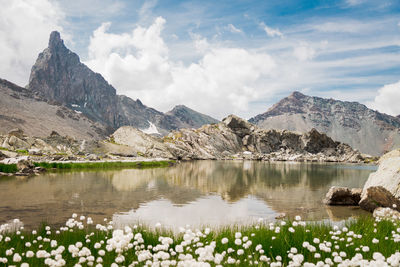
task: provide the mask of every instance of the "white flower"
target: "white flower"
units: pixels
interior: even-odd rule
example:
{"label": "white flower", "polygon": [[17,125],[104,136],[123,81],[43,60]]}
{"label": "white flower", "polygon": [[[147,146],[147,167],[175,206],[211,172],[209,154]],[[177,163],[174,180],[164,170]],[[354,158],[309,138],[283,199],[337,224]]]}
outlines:
{"label": "white flower", "polygon": [[296,230],[292,227],[290,227],[288,228],[289,232],[294,233],[295,231]]}
{"label": "white flower", "polygon": [[239,239],[243,236],[242,235],[240,232],[236,232],[235,234],[235,238],[238,239]]}
{"label": "white flower", "polygon": [[234,243],[239,246],[240,245],[242,244],[242,240],[240,239],[235,239]]}
{"label": "white flower", "polygon": [[17,253],[16,252],[13,256],[13,262],[20,262],[22,259],[22,257]]}
{"label": "white flower", "polygon": [[226,238],[222,238],[221,243],[223,244],[227,244],[229,240],[227,239],[229,238],[224,237]]}

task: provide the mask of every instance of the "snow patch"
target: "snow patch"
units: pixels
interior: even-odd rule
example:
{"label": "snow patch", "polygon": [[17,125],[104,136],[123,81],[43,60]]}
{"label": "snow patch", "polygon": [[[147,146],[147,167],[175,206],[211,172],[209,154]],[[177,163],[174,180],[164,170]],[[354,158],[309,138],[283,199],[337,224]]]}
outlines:
{"label": "snow patch", "polygon": [[151,122],[149,121],[147,122],[151,125],[146,129],[140,129],[143,133],[150,134],[160,134],[158,130],[157,131],[157,127]]}

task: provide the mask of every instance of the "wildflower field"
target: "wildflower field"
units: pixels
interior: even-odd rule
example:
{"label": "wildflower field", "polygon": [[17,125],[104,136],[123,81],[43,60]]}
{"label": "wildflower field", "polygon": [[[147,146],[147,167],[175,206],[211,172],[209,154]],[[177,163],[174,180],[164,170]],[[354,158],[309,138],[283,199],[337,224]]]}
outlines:
{"label": "wildflower field", "polygon": [[219,229],[214,231],[209,228],[199,229],[181,228],[177,233],[164,229],[159,223],[153,228],[138,225],[126,226],[122,229],[113,229],[113,222],[106,219],[100,224],[95,224],[90,217],[73,215],[62,228],[53,229],[45,224],[35,231],[26,231],[18,220],[0,226],[0,266],[161,266],[332,266],[400,266],[400,222],[397,217],[379,218],[366,217],[348,221],[340,227],[324,223],[306,223],[298,216],[292,221],[278,221],[269,223],[262,220],[251,226],[237,226]]}

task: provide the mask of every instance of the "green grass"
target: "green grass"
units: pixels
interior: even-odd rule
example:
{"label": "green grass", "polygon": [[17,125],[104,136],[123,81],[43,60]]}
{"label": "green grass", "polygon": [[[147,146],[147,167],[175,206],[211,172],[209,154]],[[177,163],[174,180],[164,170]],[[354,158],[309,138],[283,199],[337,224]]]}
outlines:
{"label": "green grass", "polygon": [[0,163],[0,172],[7,173],[14,173],[18,171],[17,165],[15,164],[8,164]]}
{"label": "green grass", "polygon": [[8,151],[10,150],[4,147],[0,147],[0,150],[7,151]]}
{"label": "green grass", "polygon": [[85,162],[79,163],[75,162],[71,163],[51,162],[36,162],[33,164],[37,167],[42,167],[46,169],[59,169],[63,170],[84,169],[109,169],[132,168],[144,168],[163,167],[167,167],[174,163],[174,161],[140,161],[138,162]]}
{"label": "green grass", "polygon": [[20,154],[27,155],[30,153],[25,149],[17,149],[16,152]]}
{"label": "green grass", "polygon": [[[319,260],[327,258],[333,259],[332,253],[346,252],[346,258],[350,259],[357,253],[361,253],[365,259],[371,260],[374,252],[380,252],[383,256],[387,257],[399,251],[400,247],[393,239],[392,231],[397,231],[399,222],[382,221],[375,223],[374,219],[369,216],[346,222],[347,231],[333,235],[333,229],[331,225],[324,223],[308,223],[304,226],[293,226],[291,221],[286,221],[286,225],[282,226],[279,221],[275,226],[280,226],[281,230],[278,234],[265,223],[258,226],[234,226],[212,231],[207,235],[199,238],[199,242],[206,246],[214,240],[217,244],[213,254],[226,252],[229,248],[233,248],[235,252],[226,254],[225,261],[229,255],[241,262],[235,266],[250,266],[249,262],[260,259],[260,255],[264,255],[275,261],[278,256],[282,256],[282,264],[286,267],[290,260],[288,255],[291,248],[297,248],[299,254],[304,255],[304,262],[315,263]],[[47,234],[43,224],[36,236],[24,229],[21,234],[5,234],[0,244],[0,257],[4,257],[6,249],[15,248],[14,252],[22,253],[31,250],[35,252],[41,248],[49,252],[56,248],[51,248],[49,242],[39,241],[35,244],[32,243],[39,235],[57,241],[58,246],[63,245],[66,249],[62,254],[63,259],[67,261],[67,266],[72,266],[77,262],[79,257],[75,259],[68,251],[68,246],[80,242],[91,251],[92,255],[97,259],[99,250],[94,247],[95,243],[103,240],[105,244],[100,247],[105,250],[106,241],[112,237],[112,231],[102,231],[94,229],[93,226],[88,226],[81,230],[73,227],[73,232],[63,231],[57,235],[53,229],[51,234]],[[150,245],[155,246],[159,243],[159,237],[170,237],[175,241],[168,247],[174,249],[183,241],[183,234],[176,234],[167,230],[151,230],[145,227],[140,227],[133,230],[134,234],[140,232],[143,237],[145,250]],[[244,249],[244,255],[237,255],[236,251],[244,246],[235,244],[235,232],[240,232],[242,237],[247,236],[252,242],[249,248]],[[122,253],[126,260],[119,265],[127,266],[138,259],[134,251],[144,250],[138,247],[133,247]],[[322,242],[326,241],[332,243],[332,252],[323,252],[318,248],[318,244],[314,243],[314,238],[318,238]],[[108,252],[102,257],[104,266],[109,266],[114,262],[117,255],[114,251]],[[196,240],[186,247],[184,252],[192,255],[195,259],[199,257],[195,252],[198,244]],[[23,262],[28,262],[32,266],[43,266],[44,259],[28,258],[23,258]],[[351,241],[347,241],[349,231],[360,234],[362,238],[355,238]],[[316,252],[311,252],[302,245],[306,241],[316,247]],[[369,246],[370,250],[366,252],[356,250],[364,246]],[[260,243],[264,252],[256,251],[255,247]],[[229,242],[225,245],[220,241],[224,238],[228,238]],[[33,247],[25,248],[25,242],[31,242]],[[375,244],[371,243],[373,238],[379,239],[379,243]],[[321,259],[315,259],[315,253],[321,253]],[[288,231],[289,227],[293,227],[295,230],[294,234]],[[4,239],[6,235],[12,239],[6,243]],[[257,266],[269,266],[260,261]],[[12,256],[8,256],[9,264],[12,260]],[[177,255],[170,258],[178,260]],[[224,267],[227,262],[221,262]],[[338,240],[331,238],[337,236]],[[85,241],[90,238],[90,243]],[[211,266],[216,266],[211,261]],[[20,236],[24,236],[23,241]],[[343,242],[339,239],[344,238]],[[88,238],[91,233],[94,234]]]}

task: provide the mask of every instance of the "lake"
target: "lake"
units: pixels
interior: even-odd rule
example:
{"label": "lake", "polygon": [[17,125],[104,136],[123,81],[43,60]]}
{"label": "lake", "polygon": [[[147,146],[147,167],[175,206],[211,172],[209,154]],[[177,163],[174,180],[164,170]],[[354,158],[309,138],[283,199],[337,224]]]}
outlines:
{"label": "lake", "polygon": [[283,162],[274,163],[254,161],[196,161],[180,163],[174,167],[150,169],[133,169],[94,171],[52,172],[30,178],[0,177],[0,224],[15,218],[22,220],[28,229],[34,228],[45,221],[54,226],[61,226],[74,213],[91,216],[96,223],[103,222],[103,218],[113,219],[117,226],[139,222],[152,225],[159,222],[166,227],[193,226],[208,225],[217,226],[235,223],[248,223],[261,218],[272,220],[282,212],[291,217],[299,215],[306,220],[329,220],[336,221],[363,214],[369,214],[356,207],[331,207],[323,205],[321,201],[330,187],[334,185],[352,187],[362,187],[371,172],[377,168],[372,166],[337,164],[295,163]]}

